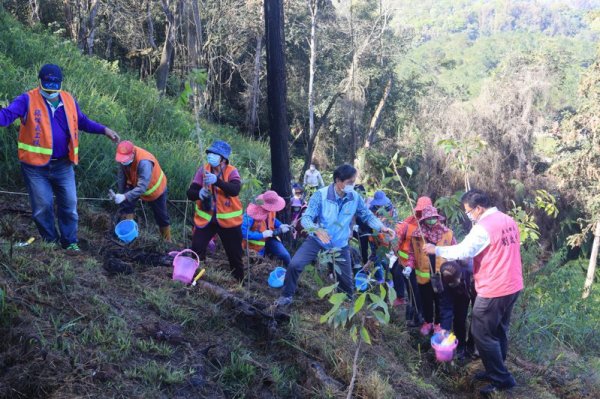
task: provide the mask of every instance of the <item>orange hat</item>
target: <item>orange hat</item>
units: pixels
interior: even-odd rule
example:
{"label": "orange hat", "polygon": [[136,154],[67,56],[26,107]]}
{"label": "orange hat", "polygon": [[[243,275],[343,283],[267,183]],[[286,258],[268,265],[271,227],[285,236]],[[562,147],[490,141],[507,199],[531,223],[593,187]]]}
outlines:
{"label": "orange hat", "polygon": [[128,162],[132,160],[134,156],[134,147],[133,142],[125,140],[127,141],[122,141],[117,145],[115,160],[121,163]]}

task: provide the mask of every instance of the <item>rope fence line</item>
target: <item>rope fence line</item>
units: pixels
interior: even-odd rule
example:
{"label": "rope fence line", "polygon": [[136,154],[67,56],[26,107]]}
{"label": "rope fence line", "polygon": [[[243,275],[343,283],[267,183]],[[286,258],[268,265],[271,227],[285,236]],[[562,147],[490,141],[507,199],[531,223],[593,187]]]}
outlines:
{"label": "rope fence line", "polygon": [[[108,201],[113,202],[113,200],[107,198],[85,197],[79,197],[76,199],[81,200],[103,201]],[[0,194],[16,195],[23,196],[29,196],[29,194],[28,193],[20,192],[14,192],[2,190],[0,190]],[[190,201],[188,200],[176,200],[170,199],[167,201],[177,203],[186,203]]]}

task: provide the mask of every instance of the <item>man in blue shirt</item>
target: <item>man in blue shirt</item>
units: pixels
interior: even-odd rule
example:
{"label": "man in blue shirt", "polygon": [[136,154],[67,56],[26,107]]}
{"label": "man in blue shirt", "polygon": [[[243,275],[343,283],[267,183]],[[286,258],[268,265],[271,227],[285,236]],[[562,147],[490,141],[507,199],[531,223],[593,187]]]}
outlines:
{"label": "man in blue shirt", "polygon": [[306,265],[314,261],[321,251],[336,249],[340,251],[339,255],[342,259],[337,262],[341,272],[338,276],[340,289],[353,298],[353,280],[350,250],[348,242],[352,234],[352,227],[355,216],[374,230],[388,234],[393,238],[395,234],[393,230],[385,226],[366,206],[363,199],[354,189],[357,171],[352,165],[345,164],[338,167],[334,172],[333,177],[334,183],[319,190],[311,196],[308,207],[301,219],[301,223],[304,229],[310,232],[310,236],[298,250],[292,259],[286,273],[282,296],[276,300],[276,306],[286,306],[290,304],[297,288],[299,278]]}
{"label": "man in blue shirt", "polygon": [[[59,66],[46,63],[39,72],[39,87],[31,90],[19,96],[8,106],[0,110],[0,126],[6,127],[19,118],[21,119],[18,144],[19,158],[23,175],[29,193],[33,218],[43,239],[49,242],[60,242],[65,249],[79,251],[77,240],[77,225],[78,221],[75,179],[73,167],[78,161],[78,131],[82,130],[89,133],[105,135],[114,142],[119,142],[118,133],[88,118],[79,108],[78,104],[70,94],[61,90],[63,76]],[[53,195],[56,195],[60,238],[55,228]]]}

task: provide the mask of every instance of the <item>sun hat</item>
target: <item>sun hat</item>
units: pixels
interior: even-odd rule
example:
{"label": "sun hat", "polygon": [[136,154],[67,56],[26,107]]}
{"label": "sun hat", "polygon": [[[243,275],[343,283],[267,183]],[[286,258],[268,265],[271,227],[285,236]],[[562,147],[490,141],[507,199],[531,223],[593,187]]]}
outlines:
{"label": "sun hat", "polygon": [[442,217],[438,212],[436,208],[432,206],[427,206],[422,210],[422,214],[419,220],[419,222],[423,221],[427,219],[434,218],[441,219]]}
{"label": "sun hat", "polygon": [[418,198],[415,208],[415,212],[422,211],[425,207],[429,206],[433,206],[432,199],[426,196],[423,196]]}
{"label": "sun hat", "polygon": [[383,191],[380,190],[375,192],[373,200],[371,201],[369,205],[372,206],[386,206],[390,204],[391,202],[390,200]]}
{"label": "sun hat", "polygon": [[227,142],[219,140],[213,142],[209,148],[204,152],[208,153],[212,153],[217,154],[228,160],[231,154],[231,147]]}

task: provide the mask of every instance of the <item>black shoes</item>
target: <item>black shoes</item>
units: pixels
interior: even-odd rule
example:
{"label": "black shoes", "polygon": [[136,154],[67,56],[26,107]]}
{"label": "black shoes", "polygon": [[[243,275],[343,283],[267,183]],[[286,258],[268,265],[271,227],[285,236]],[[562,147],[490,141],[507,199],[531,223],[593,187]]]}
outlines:
{"label": "black shoes", "polygon": [[473,378],[478,381],[483,381],[490,382],[492,381],[489,377],[487,373],[485,371],[476,372]]}
{"label": "black shoes", "polygon": [[513,378],[513,380],[509,383],[500,384],[494,383],[490,384],[480,389],[480,393],[482,397],[487,398],[492,398],[496,392],[504,391],[508,390],[512,388],[516,385],[516,383]]}

